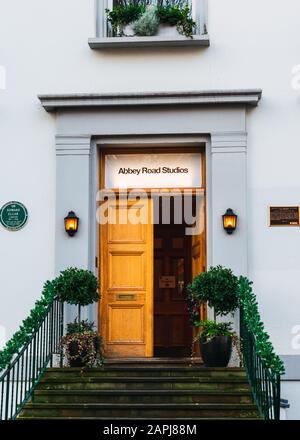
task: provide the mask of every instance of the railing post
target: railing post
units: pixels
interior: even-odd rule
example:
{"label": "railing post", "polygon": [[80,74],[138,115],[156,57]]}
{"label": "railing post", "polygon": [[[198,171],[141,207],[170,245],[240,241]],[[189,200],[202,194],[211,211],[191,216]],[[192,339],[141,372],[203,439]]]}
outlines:
{"label": "railing post", "polygon": [[[59,340],[62,338],[64,330],[64,303],[62,302],[60,302],[60,311],[59,322],[60,330],[59,332],[60,336]],[[64,347],[60,346],[60,366],[62,369],[63,365],[63,348]]]}
{"label": "railing post", "polygon": [[4,419],[7,420],[9,419],[9,398],[10,380],[10,375],[11,369],[10,371],[10,366],[8,367],[7,382],[6,388],[5,405],[5,410]]}
{"label": "railing post", "polygon": [[[31,388],[33,388],[35,383],[36,377],[35,378],[36,374],[36,333],[35,333],[33,341],[33,346],[32,371],[32,375]],[[32,400],[34,400],[34,394],[32,394]]]}
{"label": "railing post", "polygon": [[54,303],[52,303],[50,313],[50,332],[49,330],[50,336],[50,366],[52,369],[53,363],[53,340],[54,336],[53,331],[54,326],[53,323],[54,315],[53,311],[54,307]]}
{"label": "railing post", "polygon": [[280,408],[281,390],[281,386],[280,375],[278,374],[276,374],[275,379],[274,378],[275,384],[272,386],[276,389],[273,390],[273,395],[274,413],[274,419],[276,420],[280,420]]}

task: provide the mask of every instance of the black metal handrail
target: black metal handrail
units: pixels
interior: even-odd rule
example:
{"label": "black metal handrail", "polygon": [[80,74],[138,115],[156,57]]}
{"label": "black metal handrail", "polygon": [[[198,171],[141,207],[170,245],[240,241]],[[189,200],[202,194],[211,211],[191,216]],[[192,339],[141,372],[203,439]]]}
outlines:
{"label": "black metal handrail", "polygon": [[248,377],[251,387],[253,396],[262,417],[267,420],[280,420],[280,375],[267,366],[265,364],[256,350],[255,335],[248,328],[244,320],[243,310],[241,307],[240,312],[240,334],[242,343],[241,347],[243,355],[244,365],[247,371]]}
{"label": "black metal handrail", "polygon": [[5,420],[16,419],[26,402],[30,397],[34,398],[33,392],[47,366],[53,364],[53,354],[60,354],[60,366],[63,360],[60,345],[60,340],[63,335],[64,306],[58,299],[54,299],[49,306],[47,314],[29,341],[24,346],[12,361],[6,370],[0,377],[0,420]]}

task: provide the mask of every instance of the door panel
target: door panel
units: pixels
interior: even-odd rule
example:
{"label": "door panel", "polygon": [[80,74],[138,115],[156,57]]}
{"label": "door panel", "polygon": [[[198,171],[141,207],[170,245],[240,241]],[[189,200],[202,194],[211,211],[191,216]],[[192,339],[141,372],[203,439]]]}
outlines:
{"label": "door panel", "polygon": [[[112,290],[116,291],[121,290],[146,290],[145,279],[146,281],[145,250],[137,251],[131,251],[126,245],[127,249],[123,251],[112,250],[108,250],[109,259],[108,264],[108,273],[109,279],[108,290]],[[118,246],[119,249],[122,246]]]}
{"label": "door panel", "polygon": [[[111,218],[115,220],[115,224],[108,223],[100,226],[101,256],[101,288],[102,296],[100,306],[100,331],[104,341],[105,357],[145,357],[153,355],[153,233],[151,200],[142,200],[138,202],[129,202],[119,199],[115,201],[109,201],[108,211],[113,214]],[[134,220],[140,216],[144,219],[147,214],[145,225]]]}
{"label": "door panel", "polygon": [[132,306],[128,304],[124,305],[113,304],[108,306],[109,310],[109,330],[108,343],[118,343],[122,342],[130,343],[134,342],[143,343],[144,341],[144,321],[143,317],[144,313],[144,306],[140,305]]}
{"label": "door panel", "polygon": [[[206,259],[205,236],[205,227],[199,229],[200,230],[198,234],[192,235],[191,247],[192,263],[191,261],[192,273],[192,279],[197,275],[206,270]],[[200,320],[207,320],[207,305],[200,305]],[[198,342],[193,345],[193,352],[196,357],[201,357],[200,351]],[[193,339],[197,336],[198,331],[195,327],[193,330]],[[204,207],[202,207],[203,211],[204,211]],[[204,219],[204,212],[203,216]]]}
{"label": "door panel", "polygon": [[[192,279],[197,275],[206,270],[205,257],[205,240],[204,236],[205,232],[203,231],[202,233],[192,236],[192,249],[191,253],[192,257]],[[200,310],[200,319],[203,320],[207,319],[207,305],[201,305]]]}

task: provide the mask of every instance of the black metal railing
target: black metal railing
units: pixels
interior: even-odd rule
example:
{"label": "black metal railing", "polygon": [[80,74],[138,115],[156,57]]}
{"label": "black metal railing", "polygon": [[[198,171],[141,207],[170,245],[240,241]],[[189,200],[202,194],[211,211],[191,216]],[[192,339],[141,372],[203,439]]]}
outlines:
{"label": "black metal railing", "polygon": [[242,350],[244,365],[247,371],[248,377],[252,390],[253,396],[262,417],[267,420],[280,420],[280,375],[272,370],[270,367],[266,366],[256,349],[256,343],[255,336],[248,328],[244,320],[243,311],[241,307],[240,312],[240,333],[242,344]]}
{"label": "black metal railing", "polygon": [[53,355],[59,354],[59,360],[61,367],[63,359],[60,344],[60,340],[63,334],[64,309],[63,304],[58,299],[54,299],[52,303],[49,307],[46,316],[30,339],[19,352],[11,362],[7,369],[0,376],[0,420],[5,420],[16,419],[22,408],[26,402],[30,397],[34,399],[34,390],[47,366],[52,366],[53,362]]}

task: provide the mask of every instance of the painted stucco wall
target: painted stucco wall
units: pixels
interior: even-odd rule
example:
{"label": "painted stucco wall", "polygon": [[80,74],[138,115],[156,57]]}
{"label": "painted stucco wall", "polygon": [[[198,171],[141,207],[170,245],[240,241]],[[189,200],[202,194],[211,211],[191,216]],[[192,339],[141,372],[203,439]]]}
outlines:
{"label": "painted stucco wall", "polygon": [[258,87],[263,89],[263,98],[258,108],[249,110],[247,115],[248,145],[249,276],[253,279],[263,317],[277,351],[282,354],[300,354],[297,344],[292,345],[292,327],[300,323],[300,228],[268,228],[268,205],[300,205],[299,144],[300,92],[292,88],[292,68],[300,63],[300,32],[299,27],[300,3],[296,0],[247,0],[209,0],[208,29],[212,45],[205,49],[120,50],[100,52],[90,50],[86,41],[95,34],[94,0],[53,0],[49,1],[27,0],[0,0],[0,64],[6,71],[6,88],[0,92],[0,205],[10,200],[19,200],[27,206],[30,216],[27,226],[15,234],[0,228],[0,327],[0,334],[9,337],[26,315],[39,295],[44,281],[54,274],[55,146],[55,117],[46,113],[40,106],[37,95],[43,93],[58,93],[185,90]]}

